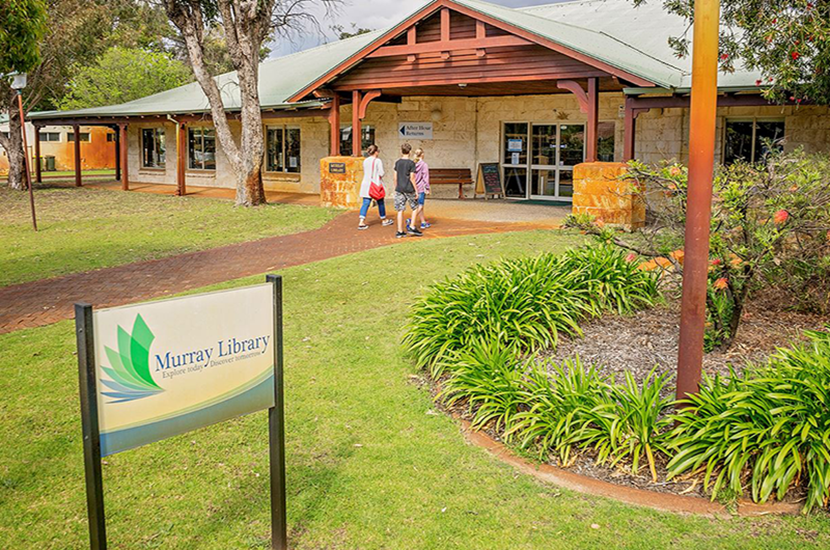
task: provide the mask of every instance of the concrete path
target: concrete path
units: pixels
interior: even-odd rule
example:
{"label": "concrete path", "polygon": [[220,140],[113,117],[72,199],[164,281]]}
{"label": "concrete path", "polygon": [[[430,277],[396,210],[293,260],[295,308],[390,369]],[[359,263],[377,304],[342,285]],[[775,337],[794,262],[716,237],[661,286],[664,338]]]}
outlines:
{"label": "concrete path", "polygon": [[[0,333],[49,324],[74,317],[73,304],[77,302],[89,302],[97,308],[110,307],[169,295],[245,276],[277,271],[284,268],[400,242],[404,243],[418,238],[394,239],[395,227],[381,227],[375,218],[367,231],[357,231],[355,213],[345,213],[321,228],[311,231],[232,245],[150,261],[136,263],[0,288]],[[435,238],[534,229],[549,225],[529,223],[491,223],[468,220],[432,218],[434,225],[423,238]]]}

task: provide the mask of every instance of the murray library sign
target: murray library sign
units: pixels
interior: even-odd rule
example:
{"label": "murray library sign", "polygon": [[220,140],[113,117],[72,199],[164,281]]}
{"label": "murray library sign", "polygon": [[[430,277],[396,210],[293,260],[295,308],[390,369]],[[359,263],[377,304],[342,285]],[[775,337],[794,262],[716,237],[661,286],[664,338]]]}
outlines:
{"label": "murray library sign", "polygon": [[267,284],[95,311],[90,305],[76,304],[76,315],[85,465],[91,549],[106,549],[106,538],[101,461],[104,457],[256,411],[268,409],[272,503],[272,548],[286,549],[283,397],[282,368],[282,289],[280,276],[269,276]]}

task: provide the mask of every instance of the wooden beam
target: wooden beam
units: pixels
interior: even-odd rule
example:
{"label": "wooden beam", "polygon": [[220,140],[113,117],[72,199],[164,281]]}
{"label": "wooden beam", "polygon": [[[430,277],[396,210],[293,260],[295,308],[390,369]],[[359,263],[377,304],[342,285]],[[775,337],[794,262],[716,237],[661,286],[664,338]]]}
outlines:
{"label": "wooden beam", "polygon": [[176,134],[177,146],[176,144],[177,160],[177,184],[176,195],[181,196],[186,195],[186,177],[187,149],[188,145],[187,134],[187,126],[183,123],[176,123],[177,130]]}
{"label": "wooden beam", "polygon": [[599,105],[598,78],[588,78],[588,106],[586,136],[586,162],[596,162],[598,157],[598,129]]}
{"label": "wooden beam", "polygon": [[40,128],[35,126],[34,131],[35,164],[36,182],[38,183],[42,183],[41,156],[40,139]]}
{"label": "wooden beam", "polygon": [[352,156],[362,156],[362,139],[361,118],[360,114],[361,106],[361,91],[355,90],[352,95],[352,129],[351,133],[352,137]]}
{"label": "wooden beam", "polygon": [[484,22],[480,20],[476,20],[476,39],[480,40],[486,38],[486,27]]}
{"label": "wooden beam", "polygon": [[117,125],[114,129],[114,142],[115,164],[115,177],[116,181],[120,181],[121,179],[120,147],[120,133]]}
{"label": "wooden beam", "polygon": [[417,29],[416,25],[413,25],[407,29],[407,45],[412,46],[416,44],[417,40]]}
{"label": "wooden beam", "polygon": [[588,96],[584,89],[576,82],[572,80],[559,80],[555,83],[557,87],[571,92],[576,96],[581,112],[588,114],[589,110],[589,103]]}
{"label": "wooden beam", "polygon": [[126,191],[129,190],[128,163],[128,139],[127,130],[128,126],[125,122],[124,124],[119,124],[121,161],[122,169],[122,177],[121,181],[122,185],[122,190]]}
{"label": "wooden beam", "polygon": [[404,45],[384,46],[368,54],[365,58],[377,58],[439,52],[458,51],[468,50],[472,51],[483,48],[494,47],[525,46],[534,44],[522,37],[509,36],[499,36],[480,39],[474,38],[428,42],[412,45]]}
{"label": "wooden beam", "polygon": [[371,101],[381,96],[381,91],[377,90],[373,90],[365,93],[360,103],[359,110],[359,117],[361,120],[365,118],[368,106]]}
{"label": "wooden beam", "polygon": [[330,137],[330,156],[338,156],[341,154],[340,147],[340,95],[335,95],[332,99],[329,111]]}
{"label": "wooden beam", "polygon": [[81,158],[80,135],[80,126],[76,124],[73,126],[74,140],[74,157],[75,179],[75,186],[80,187],[82,186],[81,168]]}
{"label": "wooden beam", "polygon": [[441,42],[446,42],[450,41],[450,11],[446,8],[442,8],[440,12],[440,30]]}
{"label": "wooden beam", "polygon": [[623,162],[627,162],[635,158],[636,119],[638,114],[633,107],[633,98],[626,96],[625,103],[624,134],[623,157]]}

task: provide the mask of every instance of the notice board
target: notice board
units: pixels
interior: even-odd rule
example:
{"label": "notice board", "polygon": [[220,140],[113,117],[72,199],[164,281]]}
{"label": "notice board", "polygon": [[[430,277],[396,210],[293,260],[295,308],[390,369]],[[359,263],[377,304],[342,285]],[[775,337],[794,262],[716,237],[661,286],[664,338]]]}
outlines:
{"label": "notice board", "polygon": [[489,195],[504,197],[504,193],[500,176],[499,163],[480,163],[478,169],[474,195],[481,194],[487,199]]}

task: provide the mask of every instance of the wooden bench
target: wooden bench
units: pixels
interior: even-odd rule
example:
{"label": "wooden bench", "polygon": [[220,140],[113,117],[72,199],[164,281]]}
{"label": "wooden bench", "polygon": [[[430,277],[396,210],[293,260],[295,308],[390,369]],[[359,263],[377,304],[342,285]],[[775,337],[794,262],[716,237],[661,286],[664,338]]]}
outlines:
{"label": "wooden bench", "polygon": [[430,185],[458,185],[459,193],[458,199],[464,199],[463,186],[473,184],[472,174],[470,169],[430,169]]}

